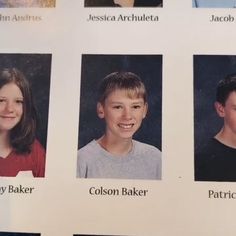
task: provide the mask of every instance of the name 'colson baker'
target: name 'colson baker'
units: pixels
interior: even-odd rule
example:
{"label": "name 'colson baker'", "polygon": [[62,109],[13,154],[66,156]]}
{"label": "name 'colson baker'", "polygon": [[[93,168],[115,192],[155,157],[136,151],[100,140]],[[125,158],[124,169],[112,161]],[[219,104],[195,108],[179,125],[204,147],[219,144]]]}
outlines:
{"label": "name 'colson baker'", "polygon": [[93,187],[89,188],[89,194],[92,195],[105,195],[120,196],[118,195],[127,196],[146,196],[148,192],[148,190],[144,190],[136,189],[135,187],[131,188],[122,187],[121,189],[116,188],[114,189],[109,188],[105,188],[101,186],[102,187]]}

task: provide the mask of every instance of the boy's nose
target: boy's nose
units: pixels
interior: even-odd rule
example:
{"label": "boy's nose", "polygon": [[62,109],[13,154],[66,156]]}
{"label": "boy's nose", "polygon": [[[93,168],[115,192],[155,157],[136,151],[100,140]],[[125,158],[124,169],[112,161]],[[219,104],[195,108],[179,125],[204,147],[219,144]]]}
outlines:
{"label": "boy's nose", "polygon": [[131,110],[129,108],[125,108],[123,111],[123,117],[126,119],[131,119],[132,117]]}

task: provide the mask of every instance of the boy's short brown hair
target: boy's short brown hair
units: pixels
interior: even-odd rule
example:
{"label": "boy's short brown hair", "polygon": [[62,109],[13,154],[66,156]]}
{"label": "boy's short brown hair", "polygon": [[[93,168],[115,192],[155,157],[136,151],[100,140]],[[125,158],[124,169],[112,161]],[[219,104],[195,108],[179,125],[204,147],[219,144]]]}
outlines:
{"label": "boy's short brown hair", "polygon": [[144,85],[139,76],[131,72],[114,72],[110,74],[109,74],[104,78],[100,84],[98,92],[98,102],[102,103],[103,105],[106,99],[109,95],[110,94],[116,90],[123,90],[127,91],[127,96],[130,98],[143,98],[143,99],[146,104],[147,100],[147,96],[146,89]]}
{"label": "boy's short brown hair", "polygon": [[227,75],[225,78],[218,83],[216,94],[216,101],[220,103],[224,106],[231,92],[236,92],[236,75],[235,73],[233,74]]}

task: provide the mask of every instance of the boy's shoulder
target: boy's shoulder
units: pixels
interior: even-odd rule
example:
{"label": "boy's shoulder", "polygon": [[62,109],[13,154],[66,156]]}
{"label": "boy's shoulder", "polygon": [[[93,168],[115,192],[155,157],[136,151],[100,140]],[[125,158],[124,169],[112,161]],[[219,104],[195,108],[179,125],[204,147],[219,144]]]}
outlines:
{"label": "boy's shoulder", "polygon": [[95,139],[94,139],[84,146],[78,150],[77,157],[78,155],[78,159],[80,162],[84,162],[83,161],[87,163],[92,162],[96,162],[100,160],[105,155],[104,152],[104,151],[100,146]]}
{"label": "boy's shoulder", "polygon": [[231,147],[226,145],[219,141],[215,138],[214,137],[209,140],[208,141],[200,150],[196,152],[196,156],[199,157],[204,156],[208,157],[212,155],[220,156],[224,155],[229,152],[236,151],[236,149],[232,148]]}
{"label": "boy's shoulder", "polygon": [[137,153],[139,153],[147,156],[151,156],[151,157],[153,156],[154,158],[158,156],[159,157],[161,157],[161,151],[156,147],[152,145],[145,143],[135,140],[133,140],[135,151]]}
{"label": "boy's shoulder", "polygon": [[88,144],[87,144],[78,150],[78,155],[88,154],[92,154],[97,152],[97,144],[95,140],[90,141]]}

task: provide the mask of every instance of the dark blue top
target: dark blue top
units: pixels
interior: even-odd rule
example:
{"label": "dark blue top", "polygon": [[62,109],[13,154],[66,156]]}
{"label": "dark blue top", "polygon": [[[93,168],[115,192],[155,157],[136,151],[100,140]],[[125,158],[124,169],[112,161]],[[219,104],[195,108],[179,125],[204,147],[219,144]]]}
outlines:
{"label": "dark blue top", "polygon": [[195,154],[195,180],[200,181],[223,181],[227,182],[232,181],[236,181],[236,149],[225,145],[214,138],[212,138],[207,144],[200,152]]}

